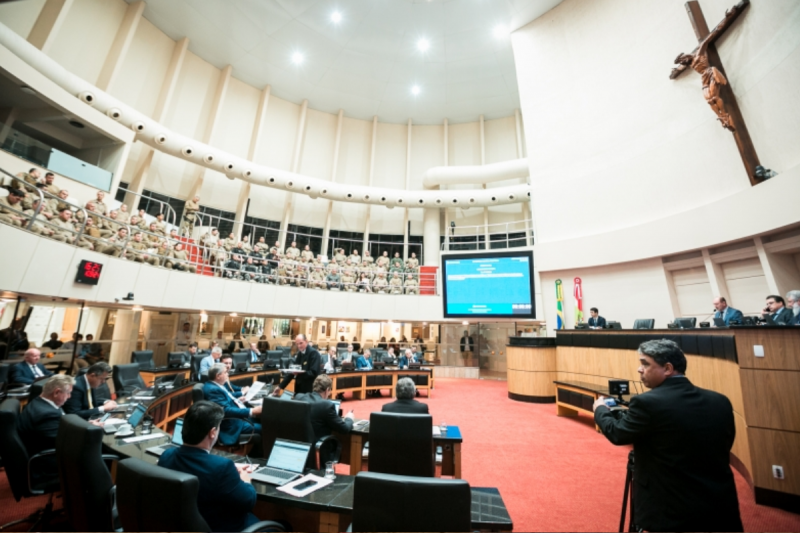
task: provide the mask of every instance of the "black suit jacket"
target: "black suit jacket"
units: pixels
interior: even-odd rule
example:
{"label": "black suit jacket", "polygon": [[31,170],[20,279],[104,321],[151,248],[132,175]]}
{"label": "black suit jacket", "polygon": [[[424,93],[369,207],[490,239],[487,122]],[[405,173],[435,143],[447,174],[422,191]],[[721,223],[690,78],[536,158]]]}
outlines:
{"label": "black suit jacket", "polygon": [[29,454],[33,455],[47,449],[54,449],[57,432],[63,414],[61,408],[56,408],[41,397],[37,397],[28,403],[20,415],[17,422],[17,428],[21,438]]}
{"label": "black suit jacket", "polygon": [[399,399],[395,401],[382,406],[382,412],[400,413],[407,414],[429,414],[429,409],[427,404],[411,399]]}
{"label": "black suit jacket", "polygon": [[317,392],[307,393],[294,396],[294,401],[302,401],[311,404],[311,408],[310,417],[316,440],[329,436],[335,431],[345,434],[349,433],[352,428],[353,423],[352,419],[339,417],[334,403],[321,397]]}
{"label": "black suit jacket", "polygon": [[298,353],[295,358],[292,364],[300,365],[304,372],[300,374],[287,374],[280,384],[280,389],[284,389],[295,378],[295,394],[308,393],[312,393],[314,380],[321,372],[321,360],[319,352],[310,346],[307,346],[305,353]]}
{"label": "black suit jacket", "polygon": [[606,326],[606,320],[603,316],[598,316],[597,319],[590,317],[588,321],[588,325],[591,327],[602,327]]}
{"label": "black suit jacket", "polygon": [[460,340],[460,352],[470,351],[474,351],[474,341],[471,336],[467,337],[462,337]]}
{"label": "black suit jacket", "polygon": [[[70,398],[65,403],[63,407],[64,412],[68,414],[75,414],[87,420],[94,416],[100,415],[101,411],[97,406],[102,404],[103,400],[98,401],[97,397],[88,386],[84,376],[78,376],[75,381]],[[89,408],[88,394],[93,394],[92,401],[95,408]]]}
{"label": "black suit jacket", "polygon": [[[32,384],[36,379],[28,363],[23,361],[12,366],[10,370],[9,383],[17,383]],[[46,369],[41,363],[37,363],[36,365],[44,376],[52,376],[54,373]]]}
{"label": "black suit jacket", "polygon": [[632,398],[629,410],[620,417],[602,405],[596,409],[594,418],[605,436],[615,445],[633,444],[635,457],[634,476],[634,507],[637,526],[649,531],[743,531],[735,484],[729,461],[729,455],[735,436],[733,410],[728,398],[718,393],[695,387],[686,377],[673,377],[666,380],[661,386]]}

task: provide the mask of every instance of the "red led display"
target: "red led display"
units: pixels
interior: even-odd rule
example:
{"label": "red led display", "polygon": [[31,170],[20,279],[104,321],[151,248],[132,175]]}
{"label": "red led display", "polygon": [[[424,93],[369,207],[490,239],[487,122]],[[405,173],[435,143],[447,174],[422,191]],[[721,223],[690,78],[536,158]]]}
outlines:
{"label": "red led display", "polygon": [[77,283],[96,285],[99,281],[103,265],[92,261],[82,260],[79,266],[77,275],[75,281]]}

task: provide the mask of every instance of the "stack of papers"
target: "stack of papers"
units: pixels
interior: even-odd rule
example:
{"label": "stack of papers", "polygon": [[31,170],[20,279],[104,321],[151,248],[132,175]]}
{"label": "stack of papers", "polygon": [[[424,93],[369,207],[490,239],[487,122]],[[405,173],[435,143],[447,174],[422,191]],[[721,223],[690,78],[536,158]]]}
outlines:
{"label": "stack of papers", "polygon": [[[311,474],[308,474],[292,482],[282,486],[277,487],[277,490],[281,491],[296,497],[303,497],[334,482],[332,479],[328,479]],[[298,487],[303,486],[302,490],[298,490],[294,487]]]}

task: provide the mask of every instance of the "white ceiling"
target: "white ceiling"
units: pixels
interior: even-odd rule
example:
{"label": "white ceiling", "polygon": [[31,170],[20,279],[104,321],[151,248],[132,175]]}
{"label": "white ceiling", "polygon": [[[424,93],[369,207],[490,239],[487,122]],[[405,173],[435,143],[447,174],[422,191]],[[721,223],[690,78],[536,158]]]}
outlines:
{"label": "white ceiling", "polygon": [[[233,76],[259,89],[271,84],[273,95],[298,103],[308,98],[310,108],[333,113],[342,108],[347,116],[369,120],[376,114],[382,122],[405,123],[410,117],[415,123],[470,122],[483,113],[487,119],[511,115],[520,104],[510,37],[496,38],[492,32],[499,24],[514,30],[546,12],[563,0],[148,0],[144,16],[173,39],[190,38],[189,50],[218,67],[233,66]],[[427,52],[420,52],[416,44],[423,37],[431,43]],[[304,62],[298,66],[291,60],[295,51],[304,54]],[[335,25],[330,18],[334,10],[341,13],[342,21]],[[417,97],[410,91],[415,84],[421,89]]]}

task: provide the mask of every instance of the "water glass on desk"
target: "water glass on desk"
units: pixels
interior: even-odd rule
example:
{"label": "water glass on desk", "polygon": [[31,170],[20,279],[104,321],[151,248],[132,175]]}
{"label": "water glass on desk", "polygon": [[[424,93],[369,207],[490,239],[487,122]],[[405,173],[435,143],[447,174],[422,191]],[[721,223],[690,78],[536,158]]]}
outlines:
{"label": "water glass on desk", "polygon": [[324,477],[327,479],[335,479],[335,464],[337,464],[333,461],[330,461],[325,463],[325,473]]}
{"label": "water glass on desk", "polygon": [[447,423],[444,421],[443,420],[440,424],[440,431],[442,435],[446,435],[447,431]]}

